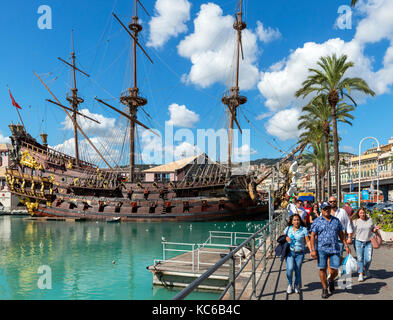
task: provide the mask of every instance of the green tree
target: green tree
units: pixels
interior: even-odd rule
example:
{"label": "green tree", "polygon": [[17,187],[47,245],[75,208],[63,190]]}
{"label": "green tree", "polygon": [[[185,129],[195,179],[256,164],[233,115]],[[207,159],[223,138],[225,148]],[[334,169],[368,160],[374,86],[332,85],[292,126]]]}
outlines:
{"label": "green tree", "polygon": [[[325,169],[327,173],[330,173],[330,152],[329,154],[330,147],[329,145],[332,139],[331,136],[331,131],[330,127],[332,122],[331,109],[326,95],[319,95],[316,99],[312,99],[310,103],[303,107],[302,111],[302,115],[299,119],[300,122],[298,128],[300,130],[309,128],[309,123],[313,122],[317,124],[317,128],[322,132],[318,133],[323,135],[325,161]],[[344,102],[342,102],[337,105],[337,121],[351,125],[352,125],[351,120],[355,119],[351,113],[355,109],[354,106],[348,105]],[[332,195],[331,179],[330,175],[328,174],[328,196]]]}
{"label": "green tree", "polygon": [[351,0],[351,6],[353,7],[357,4],[358,0]]}
{"label": "green tree", "polygon": [[357,104],[351,96],[352,89],[360,92],[374,96],[375,94],[364,80],[360,78],[344,78],[344,75],[348,69],[354,66],[354,62],[347,62],[347,55],[343,55],[339,57],[335,54],[331,56],[321,57],[317,64],[322,70],[310,68],[309,70],[310,74],[306,80],[302,83],[302,88],[297,91],[295,95],[304,98],[310,94],[314,94],[313,100],[322,95],[326,95],[331,109],[334,152],[334,159],[336,183],[337,195],[337,200],[341,202],[341,194],[339,168],[339,151],[337,125],[337,106],[340,101],[345,98],[349,99],[357,107]]}

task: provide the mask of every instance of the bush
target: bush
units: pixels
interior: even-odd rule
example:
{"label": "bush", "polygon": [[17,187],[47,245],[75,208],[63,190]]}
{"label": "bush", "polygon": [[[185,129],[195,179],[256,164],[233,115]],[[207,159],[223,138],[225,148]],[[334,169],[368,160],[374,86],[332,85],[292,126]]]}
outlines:
{"label": "bush", "polygon": [[375,225],[379,225],[381,226],[381,230],[385,232],[393,232],[393,212],[391,211],[375,211],[370,214],[373,221]]}

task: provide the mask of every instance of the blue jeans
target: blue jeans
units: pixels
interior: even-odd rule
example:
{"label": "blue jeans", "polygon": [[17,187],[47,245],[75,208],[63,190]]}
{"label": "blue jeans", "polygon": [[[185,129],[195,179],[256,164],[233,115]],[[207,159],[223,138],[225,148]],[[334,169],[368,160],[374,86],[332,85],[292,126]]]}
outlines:
{"label": "blue jeans", "polygon": [[295,273],[295,279],[294,283],[295,287],[300,285],[301,275],[301,269],[304,258],[304,252],[299,253],[295,253],[291,249],[286,258],[287,270],[287,276],[288,284],[292,286],[292,282],[293,272]]}
{"label": "blue jeans", "polygon": [[359,267],[359,273],[361,273],[368,272],[372,259],[373,250],[372,246],[371,241],[364,242],[357,240],[355,240],[355,244],[357,259]]}

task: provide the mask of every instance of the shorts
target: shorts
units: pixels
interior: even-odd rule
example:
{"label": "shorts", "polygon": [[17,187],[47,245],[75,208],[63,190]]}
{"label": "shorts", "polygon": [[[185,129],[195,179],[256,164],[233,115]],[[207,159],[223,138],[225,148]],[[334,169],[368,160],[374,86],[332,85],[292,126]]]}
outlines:
{"label": "shorts", "polygon": [[327,253],[323,251],[318,251],[318,268],[321,269],[326,269],[327,267],[327,262],[329,258],[329,267],[332,269],[339,269],[341,262],[341,257],[340,253],[335,253],[333,254]]}

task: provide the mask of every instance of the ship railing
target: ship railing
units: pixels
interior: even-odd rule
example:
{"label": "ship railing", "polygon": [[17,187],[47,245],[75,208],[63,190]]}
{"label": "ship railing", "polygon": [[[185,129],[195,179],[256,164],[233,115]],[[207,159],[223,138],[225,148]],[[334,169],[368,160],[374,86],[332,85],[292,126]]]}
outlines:
{"label": "ship railing", "polygon": [[[53,155],[56,157],[65,159],[70,160],[74,163],[77,162],[75,158],[70,156],[51,148],[47,147],[46,149],[35,146],[24,141],[22,141],[22,146],[27,148],[35,152],[40,153],[44,155]],[[97,168],[97,166],[91,163],[81,160],[80,159],[80,164],[88,167]]]}
{"label": "ship railing", "polygon": [[[257,297],[257,291],[256,289],[267,269],[267,259],[274,256],[274,249],[277,239],[282,233],[287,225],[287,210],[275,211],[275,213],[270,222],[261,229],[252,235],[241,244],[233,249],[213,266],[179,293],[174,296],[173,300],[183,300],[191,293],[196,290],[199,286],[221,267],[229,263],[228,283],[218,299],[221,300],[229,293],[229,300],[251,299]],[[252,248],[250,254],[246,254],[245,260],[241,267],[237,267],[236,263],[236,259],[238,255],[248,248]],[[246,277],[242,272],[251,261],[251,273]],[[247,297],[241,298],[249,286],[251,281],[251,294]],[[245,281],[237,280],[241,274],[247,279]],[[238,289],[239,284],[244,285]],[[259,276],[257,280],[257,269]]]}

